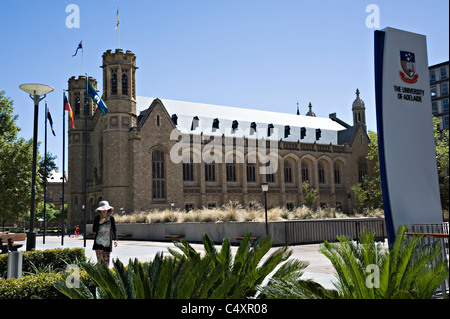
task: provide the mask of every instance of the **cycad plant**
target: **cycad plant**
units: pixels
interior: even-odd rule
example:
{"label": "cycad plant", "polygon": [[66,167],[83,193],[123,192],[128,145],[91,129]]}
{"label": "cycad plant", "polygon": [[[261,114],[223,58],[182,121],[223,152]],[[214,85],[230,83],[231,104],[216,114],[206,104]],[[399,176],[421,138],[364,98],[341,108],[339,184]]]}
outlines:
{"label": "cycad plant", "polygon": [[334,284],[336,288],[329,290],[314,282],[302,280],[293,276],[280,280],[274,280],[268,285],[262,288],[261,296],[268,298],[306,298],[329,299],[341,298],[350,299],[430,299],[441,283],[449,277],[448,263],[439,256],[442,252],[440,242],[433,242],[426,246],[420,245],[421,236],[406,237],[406,227],[401,226],[397,233],[396,239],[390,250],[385,249],[381,243],[376,243],[374,239],[374,233],[364,232],[359,239],[359,244],[343,236],[338,237],[338,242],[334,244],[327,242],[323,243],[320,250],[331,262],[335,268],[337,280]]}
{"label": "cycad plant", "polygon": [[[169,248],[171,256],[164,257],[162,253],[158,253],[150,263],[142,263],[137,260],[130,260],[127,268],[117,259],[113,261],[113,268],[109,269],[105,264],[101,263],[95,265],[87,264],[84,268],[97,287],[95,294],[82,282],[76,287],[66,285],[67,274],[62,280],[56,283],[55,287],[70,298],[95,299],[148,299],[201,299],[246,298],[253,297],[256,292],[256,286],[261,285],[264,279],[281,263],[287,260],[292,253],[287,247],[279,248],[262,261],[273,244],[269,237],[259,239],[252,247],[250,243],[250,232],[244,237],[233,259],[229,238],[224,240],[220,251],[217,251],[210,237],[206,233],[203,237],[204,248],[205,252],[204,256],[194,250],[190,244],[184,240],[174,243],[181,252]],[[294,260],[285,262],[272,277],[280,280],[299,272],[306,267],[307,263]]]}

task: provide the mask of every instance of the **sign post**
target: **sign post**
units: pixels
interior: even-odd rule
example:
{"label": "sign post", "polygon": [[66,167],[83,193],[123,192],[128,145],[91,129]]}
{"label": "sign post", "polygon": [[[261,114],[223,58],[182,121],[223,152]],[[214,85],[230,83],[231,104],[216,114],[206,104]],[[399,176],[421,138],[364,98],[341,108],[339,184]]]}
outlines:
{"label": "sign post", "polygon": [[442,218],[433,127],[426,40],[426,36],[391,28],[387,28],[380,31],[375,31],[375,79],[377,126],[381,181],[386,224],[389,244],[393,243],[395,239],[395,233],[399,225],[434,223],[442,223]]}

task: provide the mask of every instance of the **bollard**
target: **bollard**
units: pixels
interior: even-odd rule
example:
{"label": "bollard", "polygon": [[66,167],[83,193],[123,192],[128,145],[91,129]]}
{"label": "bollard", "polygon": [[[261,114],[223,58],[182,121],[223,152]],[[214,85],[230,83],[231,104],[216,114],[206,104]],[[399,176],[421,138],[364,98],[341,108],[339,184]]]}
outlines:
{"label": "bollard", "polygon": [[22,275],[22,268],[23,252],[21,251],[12,251],[8,252],[8,264],[7,279],[14,278],[20,278]]}

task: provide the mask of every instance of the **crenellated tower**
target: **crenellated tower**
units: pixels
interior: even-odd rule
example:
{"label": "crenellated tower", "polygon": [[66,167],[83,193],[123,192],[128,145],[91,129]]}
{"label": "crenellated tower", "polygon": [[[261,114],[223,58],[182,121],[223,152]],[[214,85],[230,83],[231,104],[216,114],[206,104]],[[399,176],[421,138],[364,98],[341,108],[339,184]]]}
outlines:
{"label": "crenellated tower", "polygon": [[103,183],[109,187],[103,189],[103,199],[108,200],[113,207],[123,207],[127,212],[131,206],[130,194],[132,175],[129,170],[132,164],[128,141],[130,128],[136,125],[136,58],[133,52],[127,50],[125,53],[120,49],[116,49],[115,52],[108,50],[103,54],[103,62],[102,66],[103,72],[103,98],[108,108],[108,112],[103,118],[103,153],[109,155],[103,157]]}
{"label": "crenellated tower", "polygon": [[[75,128],[72,128],[71,122],[67,115],[68,127],[68,170],[69,174],[68,183],[69,208],[67,217],[70,222],[73,223],[72,227],[76,224],[82,225],[83,216],[82,205],[84,205],[84,155],[85,151],[84,144],[85,116],[86,76],[81,76],[77,77],[73,76],[68,81],[68,100],[73,111]],[[91,139],[93,127],[92,119],[96,109],[96,105],[88,98],[87,111],[87,152],[88,156],[87,167],[87,183],[90,184],[92,180],[92,162],[89,158],[92,148],[92,141]],[[95,89],[97,87],[97,81],[93,78],[89,76],[89,81]],[[92,210],[92,201],[88,202],[88,211]]]}

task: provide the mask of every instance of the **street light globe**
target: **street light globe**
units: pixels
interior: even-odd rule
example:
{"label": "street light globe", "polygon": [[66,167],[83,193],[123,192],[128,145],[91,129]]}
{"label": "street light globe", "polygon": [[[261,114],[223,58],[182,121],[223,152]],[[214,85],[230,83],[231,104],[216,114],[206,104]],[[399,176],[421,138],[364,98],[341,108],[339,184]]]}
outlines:
{"label": "street light globe", "polygon": [[268,183],[264,182],[266,183],[262,183],[261,186],[263,192],[267,192],[268,190],[268,185],[269,187]]}
{"label": "street light globe", "polygon": [[48,85],[32,83],[27,83],[29,84],[22,84],[18,87],[31,95],[41,96],[53,91],[55,89],[54,88]]}

